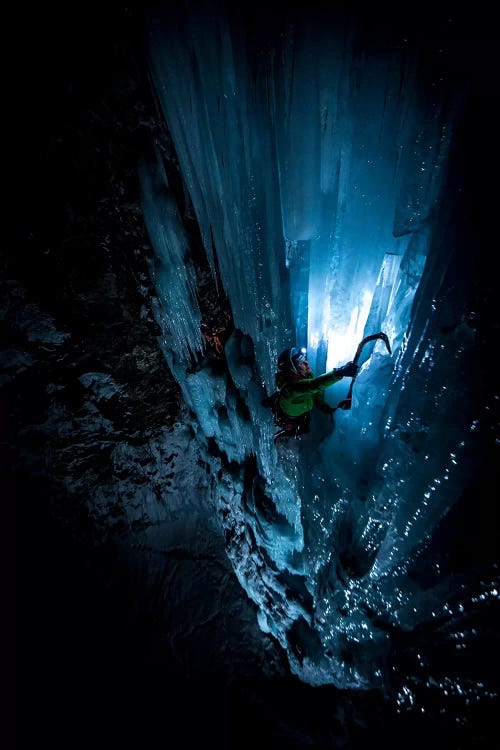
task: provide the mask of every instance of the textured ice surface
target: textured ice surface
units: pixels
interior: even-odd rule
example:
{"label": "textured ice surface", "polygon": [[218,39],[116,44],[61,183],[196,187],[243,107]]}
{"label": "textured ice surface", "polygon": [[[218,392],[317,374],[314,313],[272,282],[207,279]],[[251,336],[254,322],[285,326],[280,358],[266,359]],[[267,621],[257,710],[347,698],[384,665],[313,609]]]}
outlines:
{"label": "textured ice surface", "polygon": [[[458,211],[458,194],[449,178],[449,154],[462,101],[461,82],[446,74],[445,49],[408,47],[403,40],[371,38],[368,26],[343,19],[281,24],[266,31],[200,10],[198,15],[176,13],[151,20],[151,72],[163,114],[214,277],[216,265],[232,310],[236,330],[225,346],[227,372],[187,372],[188,351],[201,350],[200,317],[179,206],[175,205],[161,161],[143,166],[144,211],[159,264],[152,275],[157,291],[165,354],[186,398],[200,450],[213,467],[213,496],[226,532],[227,550],[241,584],[259,607],[259,625],[280,641],[297,676],[314,685],[330,683],[342,688],[386,688],[395,678],[391,661],[395,635],[444,623],[448,640],[458,639],[475,597],[485,601],[499,597],[491,569],[473,585],[440,573],[438,558],[425,557],[436,528],[471,481],[485,443],[480,421],[492,405],[487,388],[474,403],[469,358],[475,344],[474,282],[467,270],[466,252],[450,220]],[[306,345],[316,374],[351,359],[361,337],[382,330],[388,334],[392,355],[380,341],[365,347],[350,411],[336,411],[334,430],[327,416],[314,413],[311,435],[278,447],[272,442],[275,426],[261,399],[272,392],[277,354],[288,344]],[[345,379],[328,390],[327,399],[334,407],[348,393]],[[411,701],[413,686],[401,675],[401,702]],[[412,572],[423,556],[427,573],[425,585]],[[480,690],[473,679],[461,691],[470,698]],[[253,357],[242,351],[241,336],[252,342]],[[450,685],[434,680],[444,692]]]}

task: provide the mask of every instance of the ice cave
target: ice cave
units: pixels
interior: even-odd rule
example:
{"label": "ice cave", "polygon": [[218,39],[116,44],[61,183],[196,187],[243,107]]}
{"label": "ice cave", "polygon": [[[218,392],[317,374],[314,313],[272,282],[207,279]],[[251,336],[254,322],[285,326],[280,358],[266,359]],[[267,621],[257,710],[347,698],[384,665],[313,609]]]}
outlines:
{"label": "ice cave", "polygon": [[[42,714],[48,738],[109,746],[119,724],[119,747],[133,736],[151,748],[162,727],[172,747],[273,745],[360,748],[373,738],[391,748],[415,741],[442,748],[486,748],[498,698],[499,642],[498,516],[494,467],[498,458],[498,393],[493,354],[498,335],[493,229],[497,210],[485,172],[496,174],[493,56],[489,29],[454,9],[394,13],[369,3],[270,3],[270,8],[209,1],[159,3],[62,14],[66,33],[37,75],[52,86],[37,92],[48,115],[27,147],[35,177],[19,242],[3,264],[2,318],[6,337],[1,357],[5,398],[7,476],[20,516],[19,547],[46,549],[35,521],[48,515],[52,548],[28,621],[47,617],[50,649],[43,659],[32,645],[20,680],[24,691],[34,669],[39,690],[54,675],[53,696],[72,734],[56,733],[46,707]],[[324,392],[332,416],[313,409],[309,433],[276,441],[277,426],[265,400],[274,393],[278,357],[286,347],[304,347],[315,376],[352,361],[360,341],[377,333],[361,350],[356,380],[344,377]],[[78,709],[64,693],[67,682],[78,683]],[[22,699],[19,724],[30,721]],[[75,640],[88,645],[75,657]],[[286,709],[272,691],[288,696]],[[44,189],[48,169],[55,187]]]}

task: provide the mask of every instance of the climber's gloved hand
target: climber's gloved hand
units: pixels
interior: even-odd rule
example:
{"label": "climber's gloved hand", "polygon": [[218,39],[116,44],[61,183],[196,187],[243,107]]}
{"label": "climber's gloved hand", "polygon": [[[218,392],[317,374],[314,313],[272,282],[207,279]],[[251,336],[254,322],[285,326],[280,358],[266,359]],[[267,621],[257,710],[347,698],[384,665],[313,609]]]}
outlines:
{"label": "climber's gloved hand", "polygon": [[343,366],[335,369],[334,370],[337,376],[342,377],[356,377],[358,373],[359,367],[354,362],[350,361]]}

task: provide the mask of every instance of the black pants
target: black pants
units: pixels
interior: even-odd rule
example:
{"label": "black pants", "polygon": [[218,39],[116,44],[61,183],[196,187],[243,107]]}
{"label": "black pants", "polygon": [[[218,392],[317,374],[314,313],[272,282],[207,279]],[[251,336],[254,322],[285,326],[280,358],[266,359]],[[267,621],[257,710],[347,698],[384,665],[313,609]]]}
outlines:
{"label": "black pants", "polygon": [[299,416],[291,416],[284,413],[277,404],[274,414],[275,424],[280,428],[280,432],[276,434],[282,436],[296,436],[307,433],[309,432],[310,424],[310,413],[308,412]]}

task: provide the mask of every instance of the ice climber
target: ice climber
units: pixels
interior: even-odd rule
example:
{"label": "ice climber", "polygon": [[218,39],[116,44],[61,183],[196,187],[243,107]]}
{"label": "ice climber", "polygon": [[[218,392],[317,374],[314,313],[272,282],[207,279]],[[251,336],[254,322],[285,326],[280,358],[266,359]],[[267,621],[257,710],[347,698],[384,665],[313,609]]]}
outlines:
{"label": "ice climber", "polygon": [[325,402],[324,390],[344,377],[356,377],[359,369],[358,365],[351,361],[341,367],[336,368],[319,376],[315,377],[306,356],[306,348],[291,347],[283,351],[278,358],[278,371],[275,376],[275,382],[277,391],[268,398],[264,399],[263,405],[273,408],[275,424],[281,428],[274,436],[275,441],[281,438],[296,437],[309,431],[311,410],[316,407],[325,412],[332,415],[335,409]]}

